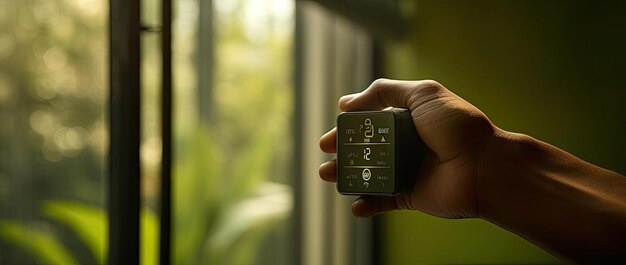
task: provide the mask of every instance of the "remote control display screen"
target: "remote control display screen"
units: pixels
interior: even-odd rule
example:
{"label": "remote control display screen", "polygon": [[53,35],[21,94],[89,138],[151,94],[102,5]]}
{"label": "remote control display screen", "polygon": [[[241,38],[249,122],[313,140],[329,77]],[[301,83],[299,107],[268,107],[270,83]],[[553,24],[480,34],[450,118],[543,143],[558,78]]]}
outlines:
{"label": "remote control display screen", "polygon": [[383,193],[393,191],[395,183],[394,178],[394,151],[395,146],[394,131],[394,115],[390,112],[346,113],[339,116],[338,121],[337,152],[338,170],[338,190],[345,193]]}

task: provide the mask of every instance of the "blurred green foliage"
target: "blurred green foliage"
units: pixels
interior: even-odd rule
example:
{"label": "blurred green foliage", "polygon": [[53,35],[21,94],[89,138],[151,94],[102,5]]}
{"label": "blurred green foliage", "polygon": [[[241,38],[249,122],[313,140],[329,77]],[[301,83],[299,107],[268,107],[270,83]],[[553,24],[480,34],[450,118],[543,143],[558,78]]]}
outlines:
{"label": "blurred green foliage", "polygon": [[46,201],[43,205],[43,214],[64,224],[70,227],[87,246],[99,263],[104,263],[106,256],[106,234],[108,230],[108,225],[105,212],[101,209],[89,206],[82,203],[69,201]]}
{"label": "blurred green foliage", "polygon": [[292,209],[292,192],[288,186],[266,180],[273,157],[266,152],[274,143],[269,140],[261,140],[264,135],[259,135],[260,140],[251,142],[250,148],[242,150],[232,165],[225,165],[219,162],[217,144],[211,140],[213,134],[205,129],[200,129],[187,139],[186,143],[181,143],[186,151],[178,158],[180,162],[175,165],[174,200],[174,222],[175,226],[174,257],[174,264],[252,264],[260,241],[260,237],[269,232],[271,228],[284,221]]}
{"label": "blurred green foliage", "polygon": [[[188,138],[187,151],[175,167],[174,210],[175,237],[174,264],[251,264],[257,254],[262,237],[278,224],[283,223],[291,211],[293,196],[289,186],[265,180],[272,158],[265,153],[274,142],[258,140],[238,156],[234,165],[235,172],[228,172],[229,167],[224,167],[215,156],[218,151],[209,131],[205,129],[201,129]],[[74,201],[50,200],[43,203],[41,211],[47,217],[71,229],[89,251],[94,260],[99,264],[104,264],[106,260],[107,215],[103,209]],[[52,264],[78,264],[77,259],[58,236],[58,230],[51,227],[47,229],[38,228],[38,223],[24,224],[14,221],[0,221],[0,239],[10,242],[33,254],[41,262]],[[144,208],[141,217],[142,264],[156,264],[158,256],[158,216],[148,208]]]}
{"label": "blurred green foliage", "polygon": [[[0,215],[2,235],[0,239],[0,263],[92,264],[105,262],[107,253],[107,213],[104,209],[105,173],[108,139],[106,119],[107,83],[107,2],[100,0],[24,1],[0,1],[0,124]],[[293,195],[289,187],[290,136],[289,123],[292,105],[291,82],[292,6],[291,1],[215,1],[215,61],[211,67],[216,77],[212,88],[214,117],[201,119],[203,125],[197,125],[197,91],[204,88],[195,87],[196,60],[195,0],[176,0],[174,31],[175,118],[174,227],[174,261],[179,264],[246,264],[263,259],[263,241],[289,235],[284,228],[276,229],[279,224],[284,224],[291,211]],[[142,39],[142,191],[144,207],[142,214],[142,264],[156,264],[158,241],[158,218],[153,210],[158,204],[158,171],[160,158],[159,119],[159,34],[143,34]],[[145,0],[142,21],[148,24],[158,24],[158,2]],[[288,238],[272,246],[285,246],[280,255],[290,252]],[[283,258],[274,256],[266,259],[272,264]]]}
{"label": "blurred green foliage", "polygon": [[34,255],[38,260],[40,262],[48,264],[65,264],[69,265],[78,264],[78,263],[65,247],[64,247],[52,233],[46,229],[28,225],[13,221],[0,221],[0,236],[6,240],[18,246],[22,247]]}
{"label": "blurred green foliage", "polygon": [[[21,247],[28,252],[40,262],[47,264],[78,264],[80,259],[74,256],[76,250],[65,246],[65,242],[61,237],[61,225],[71,230],[89,252],[91,262],[83,260],[79,263],[90,263],[105,264],[107,250],[106,237],[108,229],[106,212],[98,207],[90,206],[82,202],[59,200],[48,200],[43,202],[41,210],[44,216],[55,222],[47,223],[43,222],[23,224],[15,221],[0,220],[0,238]],[[148,210],[144,210],[141,216],[142,227],[148,228],[142,231],[142,242],[154,242],[157,237],[158,220],[156,215]],[[146,244],[153,247],[142,252],[142,264],[156,264],[156,245]],[[47,228],[42,230],[41,226]]]}
{"label": "blurred green foliage", "polygon": [[[211,85],[193,83],[196,77],[186,70],[189,64],[210,62],[194,62],[195,56],[203,47],[189,47],[189,43],[196,43],[197,33],[180,30],[174,48],[180,51],[174,55],[177,88],[175,110],[175,158],[173,178],[174,218],[174,260],[176,264],[284,264],[291,250],[287,219],[291,215],[292,201],[290,166],[291,139],[289,123],[292,109],[291,62],[293,7],[290,1],[223,0],[214,2],[213,30],[214,59],[212,63],[213,81]],[[197,110],[199,89],[212,93],[211,99],[203,99],[211,108],[210,117],[200,116]],[[178,11],[196,9],[195,1],[179,1]],[[180,24],[195,24],[190,14],[178,17]]]}
{"label": "blurred green foliage", "polygon": [[[54,229],[47,214],[62,214],[52,208],[41,211],[41,205],[51,198],[63,198],[99,207],[103,205],[105,179],[104,174],[107,150],[107,133],[105,112],[107,80],[107,0],[66,0],[56,1],[34,0],[2,0],[0,6],[0,218],[3,222],[4,240],[0,240],[0,264],[33,264],[35,256],[21,250],[20,245],[32,250],[37,249],[46,257],[41,262],[58,264],[93,263],[92,257],[77,252],[71,246],[79,244],[79,240],[66,231]],[[58,238],[67,243],[64,250]]]}

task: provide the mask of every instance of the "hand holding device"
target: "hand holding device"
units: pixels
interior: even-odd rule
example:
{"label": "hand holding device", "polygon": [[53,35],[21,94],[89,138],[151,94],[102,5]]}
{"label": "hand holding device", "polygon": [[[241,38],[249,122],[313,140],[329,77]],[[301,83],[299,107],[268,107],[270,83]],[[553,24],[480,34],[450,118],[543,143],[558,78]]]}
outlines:
{"label": "hand holding device", "polygon": [[[365,217],[387,211],[398,209],[414,209],[438,216],[453,218],[477,216],[475,177],[479,154],[487,141],[493,135],[495,128],[482,112],[435,81],[401,81],[382,79],[375,82],[363,92],[342,97],[339,102],[340,109],[346,113],[339,116],[339,127],[343,124],[343,116],[348,117],[367,114],[350,114],[359,111],[375,111],[375,117],[359,116],[354,123],[346,128],[354,128],[353,141],[365,143],[367,137],[371,143],[380,143],[384,134],[386,141],[392,140],[395,147],[390,149],[396,155],[395,160],[382,159],[381,152],[386,152],[377,145],[347,146],[346,152],[337,149],[337,144],[349,142],[351,132],[341,131],[335,128],[321,138],[320,145],[322,150],[329,153],[340,151],[337,159],[326,162],[320,168],[320,176],[327,181],[339,182],[338,187],[339,191],[346,194],[359,194],[364,195],[353,204],[352,209],[355,215]],[[357,166],[369,166],[381,163],[391,163],[391,168],[379,170],[368,167],[362,168],[341,168],[341,166],[350,166],[348,155],[354,156],[353,162]],[[378,133],[378,128],[387,128],[395,134],[406,131],[412,124],[413,136],[394,137],[387,134]],[[388,110],[380,111],[389,107],[404,108],[399,117]],[[399,158],[411,160],[411,163],[395,162]],[[362,148],[370,148],[369,160],[363,157],[368,152]],[[418,141],[423,140],[424,145],[414,144],[407,141]],[[421,159],[412,154],[424,154]],[[368,125],[372,126],[372,131],[366,130]],[[365,126],[359,134],[360,125]],[[408,182],[406,180],[415,181],[412,185]],[[390,180],[393,173],[394,181]],[[399,141],[405,141],[398,146]],[[388,177],[386,181],[381,180]]]}
{"label": "hand holding device", "polygon": [[[446,218],[480,217],[513,232],[555,253],[578,263],[609,263],[626,259],[626,177],[618,173],[592,165],[564,151],[529,136],[505,131],[495,127],[480,110],[434,81],[401,81],[380,79],[363,92],[342,97],[338,105],[344,113],[338,118],[338,127],[321,137],[320,146],[324,152],[333,153],[338,152],[338,158],[320,165],[320,178],[329,181],[338,181],[337,189],[344,194],[363,194],[351,205],[355,216],[366,217],[396,209],[411,209]],[[415,129],[424,144],[424,156],[419,169],[402,169],[403,162],[398,162],[398,156],[407,157],[400,148],[413,144],[397,144],[406,137],[397,135],[405,126],[399,124],[406,119],[386,111],[378,111],[390,106],[408,109]],[[407,195],[402,184],[406,175],[416,182]],[[383,136],[393,144],[381,145]],[[359,144],[350,145],[350,137]],[[394,158],[385,158],[392,151]]]}

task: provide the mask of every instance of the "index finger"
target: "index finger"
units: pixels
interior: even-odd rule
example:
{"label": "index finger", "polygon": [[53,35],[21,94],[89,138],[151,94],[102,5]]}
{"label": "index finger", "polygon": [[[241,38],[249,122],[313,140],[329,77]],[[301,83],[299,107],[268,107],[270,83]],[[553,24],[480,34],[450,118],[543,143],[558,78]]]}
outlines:
{"label": "index finger", "polygon": [[319,143],[320,147],[321,150],[326,153],[336,153],[336,145],[337,129],[336,127],[331,130],[322,136]]}
{"label": "index finger", "polygon": [[353,111],[380,110],[387,107],[410,108],[409,103],[412,93],[414,93],[416,89],[425,84],[425,81],[408,81],[384,79],[377,79],[366,89],[363,92],[342,97],[339,102],[339,106],[342,111]]}

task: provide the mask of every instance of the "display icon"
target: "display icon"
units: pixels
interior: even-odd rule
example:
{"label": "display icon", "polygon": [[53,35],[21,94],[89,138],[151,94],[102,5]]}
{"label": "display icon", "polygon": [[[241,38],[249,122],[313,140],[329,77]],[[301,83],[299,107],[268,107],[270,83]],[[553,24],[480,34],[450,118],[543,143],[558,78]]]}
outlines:
{"label": "display icon", "polygon": [[363,180],[368,181],[370,180],[371,176],[371,171],[367,168],[365,168],[362,173],[362,176]]}
{"label": "display icon", "polygon": [[374,127],[372,123],[370,118],[366,118],[364,122],[365,126],[365,130],[364,134],[366,138],[372,138],[374,135]]}

